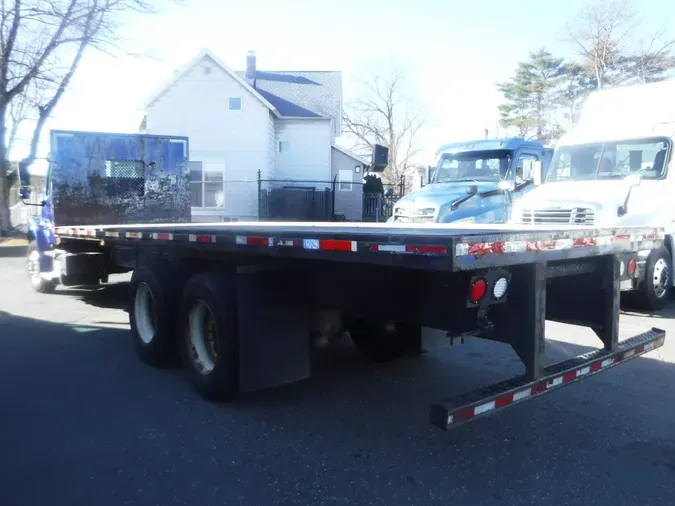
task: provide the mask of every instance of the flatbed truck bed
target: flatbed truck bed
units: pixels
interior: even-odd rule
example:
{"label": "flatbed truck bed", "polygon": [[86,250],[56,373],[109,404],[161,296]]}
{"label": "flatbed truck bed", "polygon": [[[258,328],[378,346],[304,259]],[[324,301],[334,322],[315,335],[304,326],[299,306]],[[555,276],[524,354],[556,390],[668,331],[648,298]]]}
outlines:
{"label": "flatbed truck bed", "polygon": [[[310,375],[310,337],[332,338],[346,332],[366,356],[377,361],[422,353],[422,326],[445,330],[449,340],[471,336],[510,344],[525,365],[522,376],[432,405],[431,422],[446,429],[601,372],[664,344],[665,332],[655,328],[625,341],[618,341],[620,282],[635,275],[636,252],[661,246],[665,231],[647,227],[607,228],[456,224],[322,223],[240,222],[207,224],[188,223],[85,226],[60,226],[51,230],[54,247],[39,257],[39,286],[47,292],[59,282],[69,285],[106,281],[109,273],[132,271],[130,313],[131,337],[140,359],[157,367],[182,364],[198,393],[211,400],[232,399],[242,392],[298,381]],[[602,350],[548,367],[544,362],[546,319],[591,327],[602,342]]]}

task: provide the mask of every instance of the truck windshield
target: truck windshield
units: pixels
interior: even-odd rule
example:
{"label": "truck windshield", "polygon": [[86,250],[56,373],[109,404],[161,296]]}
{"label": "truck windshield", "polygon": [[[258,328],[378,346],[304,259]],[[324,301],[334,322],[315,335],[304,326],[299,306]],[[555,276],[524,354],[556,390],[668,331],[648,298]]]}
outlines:
{"label": "truck windshield", "polygon": [[500,181],[507,175],[513,153],[505,150],[497,151],[482,151],[447,154],[442,155],[433,176],[432,183],[442,183],[466,181]]}
{"label": "truck windshield", "polygon": [[556,148],[547,174],[546,181],[606,179],[621,179],[628,175],[638,174],[644,179],[658,179],[664,175],[666,167],[667,156],[671,145],[670,140],[664,137],[647,138],[563,146]]}

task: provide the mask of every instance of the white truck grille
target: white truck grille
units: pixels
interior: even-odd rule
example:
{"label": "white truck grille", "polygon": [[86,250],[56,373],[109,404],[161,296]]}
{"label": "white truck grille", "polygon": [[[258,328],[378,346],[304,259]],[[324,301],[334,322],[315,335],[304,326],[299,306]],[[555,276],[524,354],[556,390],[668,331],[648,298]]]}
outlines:
{"label": "white truck grille", "polygon": [[562,224],[585,225],[594,225],[594,210],[589,208],[573,208],[569,209],[550,208],[546,209],[527,209],[523,210],[519,222],[523,224]]}

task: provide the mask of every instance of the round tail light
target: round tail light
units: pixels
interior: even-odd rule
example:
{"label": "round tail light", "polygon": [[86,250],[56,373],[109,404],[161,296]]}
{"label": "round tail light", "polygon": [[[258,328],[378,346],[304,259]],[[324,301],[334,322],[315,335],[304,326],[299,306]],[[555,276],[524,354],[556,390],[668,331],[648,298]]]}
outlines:
{"label": "round tail light", "polygon": [[630,259],[627,265],[627,273],[629,276],[633,276],[636,270],[637,264],[635,259]]}
{"label": "round tail light", "polygon": [[470,288],[469,297],[472,302],[477,302],[484,297],[487,291],[487,282],[483,279],[476,279],[472,284]]}

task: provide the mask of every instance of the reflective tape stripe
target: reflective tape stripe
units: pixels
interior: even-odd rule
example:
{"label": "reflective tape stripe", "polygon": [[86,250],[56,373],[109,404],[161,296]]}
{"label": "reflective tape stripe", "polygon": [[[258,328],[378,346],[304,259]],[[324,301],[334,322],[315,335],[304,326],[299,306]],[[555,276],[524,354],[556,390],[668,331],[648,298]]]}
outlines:
{"label": "reflective tape stripe", "polygon": [[623,243],[629,244],[658,239],[658,233],[651,232],[643,235],[621,235],[549,240],[535,241],[508,241],[465,243],[456,244],[455,252],[457,256],[482,256],[490,254],[502,254],[524,252],[551,251],[609,245]]}
{"label": "reflective tape stripe", "polygon": [[173,234],[169,233],[153,233],[151,237],[155,240],[159,240],[172,241],[173,239]]}
{"label": "reflective tape stripe", "polygon": [[332,239],[323,240],[323,239],[318,241],[319,245],[318,249],[325,251],[334,251],[353,252],[357,251],[357,241],[341,240],[330,240]]}
{"label": "reflective tape stripe", "polygon": [[214,235],[196,234],[190,234],[189,237],[189,242],[202,243],[215,243],[216,241],[216,236]]}
{"label": "reflective tape stripe", "polygon": [[271,247],[273,244],[273,238],[269,237],[249,236],[235,236],[235,243],[239,245],[256,246],[266,246]]}

